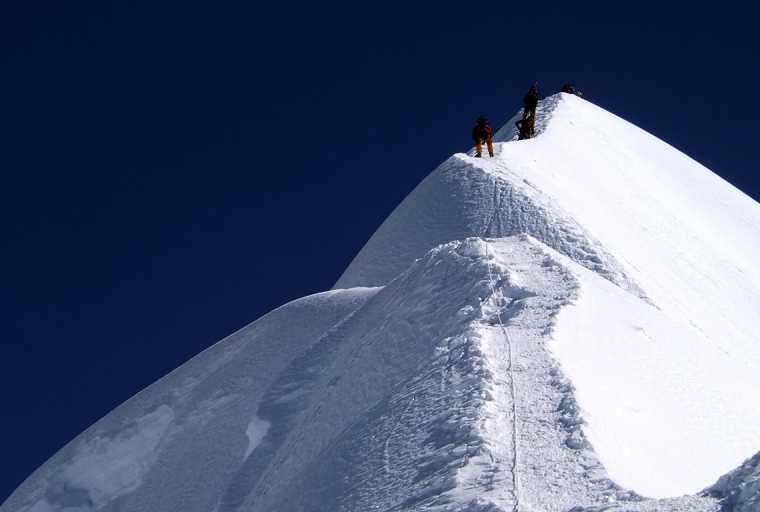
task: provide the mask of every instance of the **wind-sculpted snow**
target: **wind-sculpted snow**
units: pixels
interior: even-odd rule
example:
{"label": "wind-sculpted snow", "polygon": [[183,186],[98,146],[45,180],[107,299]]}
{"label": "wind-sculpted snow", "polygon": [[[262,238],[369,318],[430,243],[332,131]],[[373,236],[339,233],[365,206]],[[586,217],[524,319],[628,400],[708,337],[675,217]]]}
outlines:
{"label": "wind-sculpted snow", "polygon": [[[561,353],[561,362],[576,368],[572,378],[600,456],[615,477],[645,494],[664,497],[698,491],[760,449],[760,412],[746,395],[760,388],[760,268],[754,263],[760,250],[760,205],[703,167],[656,138],[577,97],[560,94],[541,103],[537,138],[514,142],[512,121],[498,133],[495,158],[474,158],[465,154],[454,155],[423,181],[380,227],[338,281],[338,286],[384,283],[430,247],[445,240],[476,236],[501,236],[526,233],[630,293],[632,305],[620,304],[621,308],[644,307],[639,298],[661,311],[659,345],[648,345],[649,330],[607,332],[607,322],[589,323],[583,332],[582,344]],[[611,362],[618,371],[602,371],[574,360]],[[644,458],[657,454],[657,472],[643,469]],[[638,436],[640,449],[619,440]],[[673,439],[678,450],[665,449],[665,439]],[[627,401],[615,403],[613,397],[629,393]],[[674,405],[667,415],[658,403]],[[700,411],[691,417],[683,403]],[[690,461],[688,471],[681,468],[684,460]],[[631,424],[643,425],[633,433]]]}
{"label": "wind-sculpted snow", "polygon": [[448,241],[475,236],[502,237],[526,233],[638,295],[643,297],[643,292],[627,277],[619,263],[603,249],[599,243],[548,197],[522,180],[506,179],[499,172],[499,164],[458,154],[451,157],[421,183],[383,224],[354,260],[338,282],[336,288],[359,286],[375,286],[387,283],[412,261],[437,245]]}
{"label": "wind-sculpted snow", "polygon": [[67,445],[25,481],[0,509],[6,511],[50,512],[54,511],[81,512],[104,510],[134,511],[213,510],[219,494],[239,468],[253,435],[260,436],[249,429],[249,423],[256,421],[256,404],[276,376],[294,356],[317,341],[325,331],[348,316],[376,291],[371,289],[329,292],[297,300],[276,310],[205,351],[119,407]]}
{"label": "wind-sculpted snow", "polygon": [[[495,253],[483,240],[473,239],[437,247],[383,289],[349,290],[308,298],[284,307],[210,349],[125,404],[81,436],[31,477],[3,508],[12,511],[72,510],[189,511],[278,510],[343,511],[366,510],[510,510],[521,500],[547,504],[547,510],[561,510],[565,503],[595,502],[595,494],[616,495],[617,489],[607,480],[584,482],[577,474],[597,478],[600,468],[591,453],[570,441],[579,435],[578,422],[548,424],[542,429],[526,428],[544,414],[571,417],[570,387],[544,350],[542,359],[516,360],[514,369],[507,360],[507,328],[515,340],[515,358],[524,358],[523,350],[538,352],[560,306],[571,299],[576,285],[569,274],[546,260],[528,238],[504,242]],[[105,450],[106,461],[90,456],[107,432],[122,444],[142,435],[151,458],[140,461],[142,476],[120,491],[97,483],[121,478],[121,456],[138,457],[144,451]],[[145,422],[147,433],[124,427]],[[145,421],[145,411],[153,407],[158,418]],[[518,368],[522,375],[507,379]],[[514,392],[525,385],[525,395]],[[288,318],[300,318],[294,327]]]}
{"label": "wind-sculpted snow", "polygon": [[560,313],[554,335],[552,350],[576,388],[578,401],[589,417],[586,433],[615,481],[644,495],[663,497],[702,490],[718,477],[714,466],[732,461],[732,452],[750,451],[755,444],[760,423],[760,410],[749,405],[757,399],[756,374],[712,343],[700,332],[686,328],[660,310],[616,288],[599,285],[599,276],[579,268],[575,273],[583,285],[581,298]]}
{"label": "wind-sculpted snow", "polygon": [[[79,437],[38,471],[3,507],[3,511],[135,511],[357,511],[361,510],[494,512],[519,510],[566,511],[575,507],[630,506],[636,510],[715,511],[715,498],[688,497],[664,503],[648,501],[612,482],[587,439],[573,386],[548,350],[560,310],[580,300],[585,287],[616,290],[626,300],[639,300],[530,237],[493,240],[471,238],[434,248],[383,289],[348,290],[315,296],[287,305],[213,347],[137,396]],[[108,482],[124,482],[124,461],[139,458],[140,475],[118,488]],[[292,315],[309,321],[290,325]]]}
{"label": "wind-sculpted snow", "polygon": [[103,418],[44,464],[0,507],[0,512],[380,512],[747,512],[758,508],[760,489],[757,454],[760,449],[760,411],[755,394],[760,387],[760,270],[754,262],[760,249],[760,206],[695,162],[651,136],[575,96],[557,95],[540,103],[536,139],[514,142],[513,120],[496,134],[496,158],[477,158],[465,153],[455,154],[425,179],[379,228],[337,283],[341,289],[300,299],[278,309],[198,355]]}
{"label": "wind-sculpted snow", "polygon": [[164,404],[153,411],[127,424],[119,431],[111,435],[98,435],[84,441],[68,462],[52,475],[47,486],[45,503],[51,507],[61,503],[87,509],[101,509],[111,501],[134,491],[144,484],[146,469],[155,463],[158,444],[164,436],[173,418],[173,410]]}

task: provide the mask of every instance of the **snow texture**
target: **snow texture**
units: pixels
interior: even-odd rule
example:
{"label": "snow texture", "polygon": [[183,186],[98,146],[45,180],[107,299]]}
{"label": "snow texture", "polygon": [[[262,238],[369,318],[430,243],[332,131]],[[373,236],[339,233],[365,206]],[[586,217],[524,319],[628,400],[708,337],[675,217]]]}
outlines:
{"label": "snow texture", "polygon": [[249,424],[246,430],[246,434],[248,437],[248,445],[246,449],[245,457],[247,458],[261,442],[266,435],[271,425],[269,421],[262,420],[255,416],[254,417]]}
{"label": "snow texture", "polygon": [[213,510],[217,503],[221,489],[233,482],[249,448],[253,444],[251,424],[258,426],[255,434],[261,434],[263,423],[254,421],[257,403],[278,373],[288,365],[293,355],[319,340],[323,333],[347,316],[376,292],[372,288],[347,291],[333,291],[297,300],[276,310],[210,348],[120,406],[67,445],[27,479],[0,508],[3,512],[20,510],[39,512],[55,511],[78,512],[101,510]]}
{"label": "snow texture", "polygon": [[760,411],[755,405],[760,382],[760,341],[753,328],[760,319],[760,274],[752,257],[760,247],[760,206],[700,165],[654,137],[575,96],[557,95],[540,102],[537,138],[514,142],[513,120],[497,133],[496,158],[483,160],[464,153],[454,155],[425,179],[379,228],[339,280],[335,290],[290,302],[215,345],[129,400],[80,435],[34,472],[0,508],[1,512],[227,512],[240,511],[677,512],[757,511],[760,503]]}
{"label": "snow texture", "polygon": [[[379,228],[338,282],[338,286],[382,283],[400,266],[445,239],[527,233],[586,268],[618,285],[635,296],[616,315],[623,318],[636,309],[656,323],[650,327],[644,317],[612,332],[603,298],[563,323],[555,347],[557,356],[576,387],[597,450],[616,480],[650,496],[669,496],[698,491],[760,449],[760,408],[752,407],[752,394],[760,390],[760,340],[755,327],[760,320],[760,274],[754,260],[760,249],[760,206],[725,181],[675,149],[625,121],[577,97],[561,94],[543,101],[539,110],[539,136],[532,140],[497,143],[494,159],[455,154],[422,182]],[[512,121],[497,133],[496,140],[508,141],[515,136]],[[650,313],[636,297],[660,310],[661,314]],[[645,460],[656,461],[655,468],[643,470]]]}

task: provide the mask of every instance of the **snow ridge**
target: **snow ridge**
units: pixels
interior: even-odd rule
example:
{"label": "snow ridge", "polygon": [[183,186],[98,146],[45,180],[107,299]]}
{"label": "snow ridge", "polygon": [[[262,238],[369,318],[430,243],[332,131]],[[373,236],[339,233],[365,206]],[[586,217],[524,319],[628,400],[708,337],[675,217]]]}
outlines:
{"label": "snow ridge", "polygon": [[[529,182],[516,175],[498,158],[508,145],[498,142],[495,146],[497,158],[492,160],[471,157],[465,154],[454,154],[429,176],[408,196],[382,225],[355,258],[335,285],[337,289],[358,286],[379,286],[388,282],[401,272],[409,263],[437,245],[453,240],[476,236],[505,237],[526,233],[640,297],[645,298],[645,294],[634,280],[630,278],[613,256],[554,201]],[[548,119],[559,102],[559,95],[540,102],[539,111]]]}
{"label": "snow ridge", "polygon": [[679,496],[702,488],[756,450],[760,415],[753,406],[760,352],[751,328],[760,320],[760,273],[753,264],[760,245],[760,207],[689,159],[640,130],[576,97],[556,95],[539,103],[538,138],[515,142],[513,120],[497,133],[494,159],[455,154],[422,182],[378,229],[336,284],[339,289],[293,301],[216,344],[114,410],[45,463],[0,508],[1,512],[237,512],[241,511],[332,512],[377,511],[394,512],[746,512],[758,508],[759,454],[700,493]]}
{"label": "snow ridge", "polygon": [[[536,109],[536,121],[534,127],[536,137],[541,135],[549,125],[553,117],[555,111],[562,99],[562,94],[558,93],[546,98],[540,101]],[[515,123],[522,118],[522,110],[520,110],[504,125],[494,134],[494,142],[505,142],[516,141],[519,133]],[[470,156],[474,156],[474,151],[470,151]]]}

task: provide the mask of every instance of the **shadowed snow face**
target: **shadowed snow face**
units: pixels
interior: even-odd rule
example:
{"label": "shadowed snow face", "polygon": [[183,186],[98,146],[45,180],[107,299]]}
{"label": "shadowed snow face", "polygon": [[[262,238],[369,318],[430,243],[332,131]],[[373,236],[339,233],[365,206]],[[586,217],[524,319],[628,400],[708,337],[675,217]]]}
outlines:
{"label": "shadowed snow face", "polygon": [[173,418],[173,412],[170,407],[163,405],[112,434],[103,433],[88,440],[79,447],[76,454],[65,464],[56,469],[51,476],[44,498],[29,510],[37,512],[48,510],[59,510],[62,505],[67,510],[87,511],[100,509],[110,502],[139,488],[157,456],[157,449]]}

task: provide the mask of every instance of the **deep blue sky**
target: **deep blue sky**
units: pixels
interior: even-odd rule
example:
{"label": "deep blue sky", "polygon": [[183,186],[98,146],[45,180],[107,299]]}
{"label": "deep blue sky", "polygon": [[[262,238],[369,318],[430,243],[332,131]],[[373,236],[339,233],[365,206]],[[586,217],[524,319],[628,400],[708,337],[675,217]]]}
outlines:
{"label": "deep blue sky", "polygon": [[567,79],[576,83],[589,99],[673,144],[758,199],[760,183],[756,175],[759,47],[754,7],[737,8],[733,3],[545,2],[375,2],[150,2],[6,0],[0,7],[0,229],[0,411],[0,501],[66,442],[124,400],[220,338],[290,299],[330,288],[366,239],[414,185],[451,153],[468,148],[472,120],[482,114],[499,124],[516,112],[525,89],[539,79],[543,93],[554,93]]}

